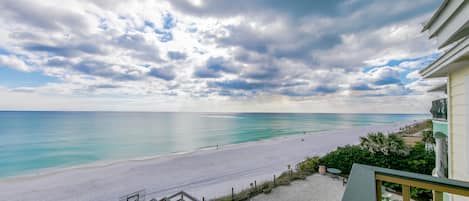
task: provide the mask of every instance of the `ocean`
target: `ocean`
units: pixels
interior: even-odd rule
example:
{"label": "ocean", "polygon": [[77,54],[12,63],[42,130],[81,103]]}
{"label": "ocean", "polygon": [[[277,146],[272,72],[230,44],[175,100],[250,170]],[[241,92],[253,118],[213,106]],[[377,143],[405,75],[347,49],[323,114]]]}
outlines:
{"label": "ocean", "polygon": [[5,111],[0,113],[0,178],[38,173],[47,170],[64,168],[101,162],[108,162],[190,151],[204,148],[259,140],[282,136],[340,129],[353,127],[389,124],[400,122],[408,122],[430,118],[430,115],[420,114],[314,114],[292,113],[170,113],[148,112],[27,112]]}

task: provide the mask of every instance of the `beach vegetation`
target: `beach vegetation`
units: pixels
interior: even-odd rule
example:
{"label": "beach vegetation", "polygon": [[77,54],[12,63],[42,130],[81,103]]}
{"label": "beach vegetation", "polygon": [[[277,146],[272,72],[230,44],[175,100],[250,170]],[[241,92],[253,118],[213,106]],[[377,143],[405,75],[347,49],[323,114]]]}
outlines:
{"label": "beach vegetation", "polygon": [[[425,122],[403,128],[399,132],[386,135],[382,133],[370,133],[368,136],[360,138],[360,145],[347,145],[342,147],[338,147],[335,151],[330,152],[322,157],[315,156],[309,157],[297,164],[295,170],[289,165],[288,170],[284,172],[274,180],[264,182],[257,186],[246,189],[234,194],[214,199],[214,201],[239,201],[248,199],[262,193],[267,194],[272,192],[276,187],[281,186],[290,185],[292,181],[299,180],[304,180],[308,176],[318,172],[319,165],[336,168],[342,171],[342,176],[347,177],[351,170],[353,164],[356,163],[380,167],[425,174],[431,174],[435,163],[435,154],[426,150],[425,146],[425,142],[420,141],[411,146],[406,145],[402,137],[406,133],[413,134],[429,127],[431,128],[431,122],[425,121]],[[411,188],[411,195],[414,200],[429,200],[432,195],[430,190],[415,188]],[[382,184],[392,191],[401,192],[401,186],[397,184],[386,183]]]}
{"label": "beach vegetation", "polygon": [[371,154],[368,150],[363,149],[358,145],[347,145],[343,147],[338,147],[336,150],[329,153],[322,157],[319,162],[321,165],[325,165],[327,167],[333,167],[341,170],[343,174],[349,174],[354,163],[368,164],[371,163]]}
{"label": "beach vegetation", "polygon": [[303,161],[297,164],[296,168],[298,172],[301,172],[305,174],[306,175],[310,175],[316,172],[317,172],[318,169],[320,164],[320,157],[316,156],[314,157],[309,157],[307,158]]}
{"label": "beach vegetation", "polygon": [[405,143],[401,136],[397,134],[392,134],[386,135],[380,132],[376,133],[372,133],[365,137],[360,137],[360,144],[361,148],[365,149],[372,153],[381,153],[387,156],[392,155],[407,156],[409,153],[409,147]]}
{"label": "beach vegetation", "polygon": [[432,121],[431,119],[427,119],[427,120],[420,122],[415,123],[411,125],[403,126],[405,127],[400,128],[399,132],[397,132],[397,134],[404,135],[411,135],[420,132],[420,131],[432,129]]}
{"label": "beach vegetation", "polygon": [[[389,152],[375,151],[373,152],[366,148],[360,145],[347,145],[327,154],[320,159],[320,164],[339,169],[345,174],[349,174],[354,163],[362,164],[380,167],[412,172],[423,174],[431,175],[435,162],[435,156],[434,152],[429,152],[425,149],[425,145],[423,142],[419,142],[414,146],[409,148],[409,154],[404,156],[399,152]],[[431,191],[426,189],[412,188],[410,193],[415,200],[426,200],[431,197]],[[399,192],[401,189],[400,184],[384,183],[384,186],[388,188]]]}
{"label": "beach vegetation", "polygon": [[289,168],[289,169],[281,174],[273,180],[264,182],[257,186],[251,186],[251,188],[242,190],[242,191],[232,194],[234,195],[229,195],[214,199],[211,201],[238,201],[247,200],[250,198],[263,193],[268,194],[272,192],[274,188],[281,186],[286,186],[290,185],[292,181],[299,180],[305,180],[307,176],[316,173],[318,166],[320,157],[312,157],[304,160],[296,165],[296,169]]}

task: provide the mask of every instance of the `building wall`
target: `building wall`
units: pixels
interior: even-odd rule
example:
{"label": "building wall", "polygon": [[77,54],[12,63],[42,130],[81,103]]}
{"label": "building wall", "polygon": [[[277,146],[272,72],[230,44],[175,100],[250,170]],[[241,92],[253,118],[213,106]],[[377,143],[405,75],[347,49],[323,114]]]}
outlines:
{"label": "building wall", "polygon": [[[468,139],[467,124],[468,118],[467,114],[468,106],[467,89],[469,84],[466,77],[469,77],[469,66],[468,66],[457,71],[450,73],[448,78],[449,88],[449,114],[450,126],[449,130],[450,134],[449,141],[449,153],[449,169],[450,167],[449,177],[453,179],[460,180],[469,181],[469,169],[468,165],[469,159],[468,146],[469,148]],[[455,195],[454,200],[457,201],[463,200],[468,201],[469,198],[463,198]]]}

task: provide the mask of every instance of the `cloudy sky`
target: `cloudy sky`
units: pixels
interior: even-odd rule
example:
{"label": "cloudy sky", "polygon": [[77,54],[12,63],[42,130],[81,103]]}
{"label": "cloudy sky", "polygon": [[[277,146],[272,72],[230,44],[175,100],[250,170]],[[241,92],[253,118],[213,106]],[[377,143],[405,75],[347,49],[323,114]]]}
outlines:
{"label": "cloudy sky", "polygon": [[360,0],[326,1],[242,0],[232,1],[210,0],[113,1],[109,0],[81,1],[45,0],[41,1],[1,0],[0,6],[0,110],[99,110],[166,111],[243,112],[362,112],[385,113],[428,113],[431,100],[439,95],[424,92],[442,80],[422,80],[417,72],[439,56],[435,41],[428,40],[428,34],[420,32],[422,25],[439,5],[441,0],[418,0],[374,1]]}

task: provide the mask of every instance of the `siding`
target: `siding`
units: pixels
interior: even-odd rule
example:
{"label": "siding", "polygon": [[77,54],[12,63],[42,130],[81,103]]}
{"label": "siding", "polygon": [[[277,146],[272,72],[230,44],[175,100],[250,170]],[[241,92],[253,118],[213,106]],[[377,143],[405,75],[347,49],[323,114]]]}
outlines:
{"label": "siding", "polygon": [[[469,66],[449,74],[449,86],[450,88],[449,95],[450,129],[450,133],[451,137],[449,138],[451,146],[449,148],[451,153],[449,158],[450,168],[450,176],[452,179],[469,181],[469,166],[468,168],[469,161],[467,123],[467,98],[466,85],[465,80],[466,75],[469,75]],[[468,197],[454,196],[452,200],[455,201],[469,201]]]}
{"label": "siding", "polygon": [[467,113],[466,86],[465,79],[466,75],[469,75],[469,66],[467,67],[456,71],[449,74],[450,94],[450,121],[451,127],[450,131],[451,139],[451,157],[450,162],[452,163],[451,167],[452,177],[453,179],[469,181],[469,175],[468,162],[469,158],[468,151],[467,146],[468,148],[467,119]]}

